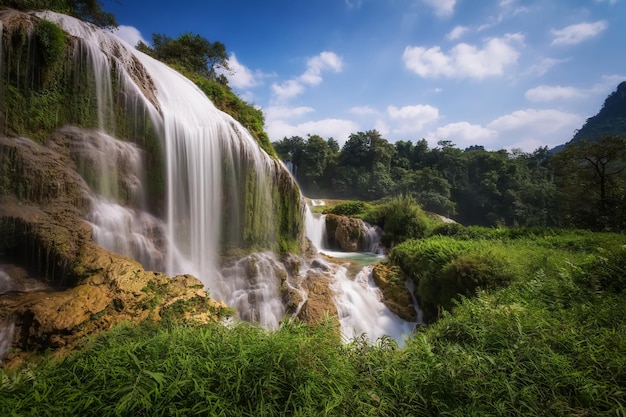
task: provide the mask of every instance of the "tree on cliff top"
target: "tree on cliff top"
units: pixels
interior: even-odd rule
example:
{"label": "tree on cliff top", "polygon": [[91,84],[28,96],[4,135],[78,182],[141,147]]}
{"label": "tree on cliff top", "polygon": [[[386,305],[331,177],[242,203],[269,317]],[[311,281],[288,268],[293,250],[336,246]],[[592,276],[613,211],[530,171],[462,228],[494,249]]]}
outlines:
{"label": "tree on cliff top", "polygon": [[217,73],[218,68],[229,72],[228,59],[225,45],[220,42],[211,42],[198,34],[186,33],[175,39],[163,34],[154,33],[152,36],[153,46],[151,47],[141,42],[136,46],[139,50],[152,56],[157,59],[170,65],[179,65],[192,72],[218,82],[223,85],[227,85],[227,78],[222,74]]}

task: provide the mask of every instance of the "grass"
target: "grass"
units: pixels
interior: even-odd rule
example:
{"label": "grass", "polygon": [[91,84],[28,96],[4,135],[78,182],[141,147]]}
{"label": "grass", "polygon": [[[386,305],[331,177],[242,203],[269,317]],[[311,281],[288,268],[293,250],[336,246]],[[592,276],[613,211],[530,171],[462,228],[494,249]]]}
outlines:
{"label": "grass", "polygon": [[[0,415],[109,416],[173,415],[266,416],[626,416],[626,345],[625,236],[566,231],[544,233],[498,232],[484,230],[486,237],[469,240],[447,237],[432,237],[431,247],[433,259],[445,267],[444,258],[490,250],[493,255],[503,259],[510,276],[509,284],[495,288],[476,288],[472,294],[454,297],[449,310],[441,310],[439,320],[415,333],[402,350],[390,339],[382,339],[375,345],[368,345],[363,337],[343,345],[332,322],[312,327],[295,322],[285,322],[278,331],[270,332],[246,324],[193,326],[162,323],[125,324],[89,342],[87,347],[58,362],[48,360],[0,372]],[[444,251],[446,242],[453,256]]]}

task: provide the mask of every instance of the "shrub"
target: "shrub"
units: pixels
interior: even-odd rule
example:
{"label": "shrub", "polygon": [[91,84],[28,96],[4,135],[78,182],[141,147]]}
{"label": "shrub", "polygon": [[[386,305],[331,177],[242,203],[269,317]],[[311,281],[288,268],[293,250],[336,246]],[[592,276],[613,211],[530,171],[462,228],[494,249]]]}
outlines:
{"label": "shrub", "polygon": [[332,208],[324,211],[327,213],[344,216],[355,216],[363,212],[365,208],[365,204],[361,201],[349,201],[338,204]]}
{"label": "shrub", "polygon": [[431,235],[438,236],[459,236],[467,233],[466,228],[462,225],[458,223],[444,223],[435,227],[431,233]]}

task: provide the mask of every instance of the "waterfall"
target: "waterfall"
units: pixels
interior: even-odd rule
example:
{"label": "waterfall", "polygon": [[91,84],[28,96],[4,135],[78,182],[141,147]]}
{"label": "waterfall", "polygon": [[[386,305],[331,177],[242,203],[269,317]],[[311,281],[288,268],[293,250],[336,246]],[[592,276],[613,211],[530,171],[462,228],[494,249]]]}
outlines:
{"label": "waterfall", "polygon": [[381,239],[383,231],[380,227],[375,225],[373,226],[367,223],[368,222],[363,222],[363,228],[366,234],[366,239],[368,243],[368,250],[366,251],[376,254],[385,254],[385,249],[381,243]]}
{"label": "waterfall", "polygon": [[372,266],[366,266],[351,280],[347,277],[345,268],[341,268],[337,271],[333,285],[336,295],[335,299],[338,310],[340,323],[343,337],[347,340],[364,334],[371,343],[375,342],[379,338],[386,335],[391,337],[401,343],[413,330],[415,323],[409,322],[402,319],[389,310],[382,301],[381,291],[376,286],[372,277]]}
{"label": "waterfall", "polygon": [[[82,147],[76,146],[77,160],[87,157],[91,173],[85,168],[82,173],[94,192],[93,209],[88,219],[92,223],[96,241],[104,247],[140,260],[148,268],[162,263],[162,269],[169,274],[189,273],[198,277],[218,300],[229,300],[234,288],[222,284],[223,278],[218,269],[218,254],[222,245],[252,244],[251,239],[260,239],[265,246],[271,246],[276,239],[271,183],[278,165],[262,151],[250,133],[231,117],[217,109],[196,85],[166,65],[138,51],[112,34],[70,17],[51,12],[39,12],[37,16],[57,23],[70,34],[83,39],[81,53],[86,57],[93,73],[98,107],[98,132],[91,135]],[[120,141],[114,137],[112,80],[111,73],[117,73],[117,84],[126,100],[125,105],[138,113],[131,117],[149,117],[149,123],[160,139],[166,176],[165,217],[163,223],[147,214],[142,206],[143,183],[142,158],[134,145]],[[128,175],[136,180],[131,181],[137,188],[119,181]],[[121,163],[133,168],[124,172],[118,172]],[[241,288],[251,288],[251,284],[241,283]],[[155,245],[154,241],[163,241],[163,245]]]}
{"label": "waterfall", "polygon": [[326,236],[325,215],[314,214],[311,210],[308,205],[305,208],[305,232],[306,236],[317,249],[320,250],[327,248],[326,240]]}
{"label": "waterfall", "polygon": [[[371,281],[371,267],[350,280],[344,266],[336,264],[330,269],[322,262],[301,260],[303,271],[288,273],[284,265],[268,252],[254,253],[237,260],[222,268],[222,248],[276,248],[277,227],[285,223],[275,220],[274,195],[284,193],[285,189],[273,186],[280,165],[263,152],[249,132],[230,116],[218,110],[198,87],[173,69],[125,44],[112,34],[70,17],[49,12],[40,12],[37,16],[57,23],[72,35],[82,39],[76,55],[77,65],[87,60],[98,105],[97,130],[69,129],[63,130],[70,156],[91,190],[91,213],[86,217],[93,227],[95,241],[106,248],[137,259],[147,268],[161,270],[171,275],[189,273],[199,278],[209,290],[212,298],[224,301],[237,309],[241,318],[275,329],[286,314],[297,314],[307,297],[299,285],[304,280],[316,279],[315,268],[320,268],[319,275],[331,280],[343,334],[348,337],[365,332],[372,340],[384,334],[400,339],[413,326],[392,314],[380,300],[380,294]],[[141,143],[146,138],[134,138],[132,130],[123,134],[130,142],[120,140],[116,131],[120,99],[128,116],[138,124],[148,124],[162,151],[165,186],[162,210],[147,207],[144,184],[153,173],[147,172],[144,163],[145,155],[134,142]],[[314,214],[306,208],[306,234],[319,249],[325,249],[325,217]],[[378,229],[367,229],[372,249],[381,236]]]}

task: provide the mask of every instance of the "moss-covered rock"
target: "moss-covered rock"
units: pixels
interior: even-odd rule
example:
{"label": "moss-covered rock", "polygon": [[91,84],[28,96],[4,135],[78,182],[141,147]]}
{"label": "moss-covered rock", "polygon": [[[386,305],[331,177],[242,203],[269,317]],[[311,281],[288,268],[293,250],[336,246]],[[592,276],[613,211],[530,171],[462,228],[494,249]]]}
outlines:
{"label": "moss-covered rock", "polygon": [[406,279],[398,266],[380,262],[373,267],[372,274],[374,281],[383,294],[383,302],[390,310],[400,317],[407,321],[413,322],[417,321],[417,314],[413,299],[406,285]]}
{"label": "moss-covered rock", "polygon": [[328,242],[331,247],[350,252],[364,251],[368,250],[368,236],[364,222],[360,219],[332,214],[326,214],[326,229]]}

